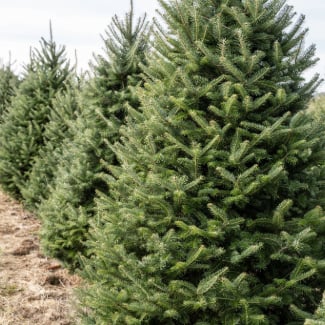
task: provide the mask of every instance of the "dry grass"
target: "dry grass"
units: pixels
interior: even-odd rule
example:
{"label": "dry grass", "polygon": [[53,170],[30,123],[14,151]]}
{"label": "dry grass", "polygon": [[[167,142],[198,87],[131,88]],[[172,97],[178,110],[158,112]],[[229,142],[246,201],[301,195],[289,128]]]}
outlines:
{"label": "dry grass", "polygon": [[71,325],[77,323],[73,310],[73,300],[72,290],[80,281],[77,277],[68,273],[57,261],[47,258],[40,252],[37,234],[40,226],[38,220],[30,214],[24,211],[20,205],[0,192],[0,325]]}

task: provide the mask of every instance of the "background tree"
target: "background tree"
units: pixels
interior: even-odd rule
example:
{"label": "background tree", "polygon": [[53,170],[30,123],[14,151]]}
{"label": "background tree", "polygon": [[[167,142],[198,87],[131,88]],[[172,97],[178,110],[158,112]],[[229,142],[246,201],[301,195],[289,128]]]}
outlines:
{"label": "background tree", "polygon": [[47,123],[43,134],[44,144],[40,149],[38,155],[34,160],[33,165],[29,174],[28,180],[21,192],[26,206],[30,209],[35,210],[43,200],[47,199],[59,165],[63,151],[65,146],[69,146],[74,134],[74,125],[75,121],[81,112],[81,101],[80,94],[83,82],[83,78],[79,79],[72,75],[68,83],[68,88],[61,92],[58,92],[53,100],[51,111],[49,113],[49,122]]}
{"label": "background tree", "polygon": [[8,64],[0,63],[0,121],[1,123],[2,116],[11,103],[12,98],[14,95],[15,91],[18,86],[19,82],[18,76],[13,72],[11,63],[10,60]]}
{"label": "background tree", "polygon": [[169,31],[165,34],[158,33],[146,73],[145,88],[138,91],[141,102],[140,113],[130,110],[129,124],[121,129],[123,142],[110,146],[122,165],[108,167],[115,179],[109,179],[109,190],[98,198],[98,215],[93,219],[90,246],[92,258],[84,261],[85,268],[82,274],[89,284],[81,291],[80,301],[84,309],[83,318],[84,324],[247,324],[303,324],[306,313],[312,313],[321,299],[319,288],[324,287],[324,244],[325,222],[322,198],[324,194],[324,125],[314,123],[304,111],[318,83],[318,75],[306,82],[301,74],[316,62],[313,45],[305,50],[302,46],[307,31],[302,28],[303,16],[293,23],[294,11],[281,0],[201,0],[161,1],[162,15]]}
{"label": "background tree", "polygon": [[325,118],[325,93],[321,93],[319,94],[318,94],[313,98],[309,104],[308,111],[311,114],[318,120],[322,121],[324,124]]}
{"label": "background tree", "polygon": [[31,60],[25,70],[22,82],[11,104],[10,110],[5,114],[3,122],[0,127],[0,183],[5,191],[21,199],[21,190],[24,186],[27,179],[35,158],[38,154],[40,149],[44,144],[44,133],[53,105],[52,101],[58,91],[62,91],[68,87],[66,81],[70,74],[69,63],[65,56],[65,46],[58,47],[53,39],[51,27],[50,30],[50,39],[46,41],[43,37],[40,42],[40,49],[33,49],[31,55]]}
{"label": "background tree", "polygon": [[113,142],[119,140],[119,128],[124,123],[127,113],[126,104],[136,107],[138,106],[138,99],[133,93],[132,88],[142,83],[141,76],[142,70],[139,64],[144,63],[148,37],[148,24],[145,17],[140,19],[135,24],[133,14],[133,7],[131,1],[131,10],[122,21],[115,15],[103,39],[105,46],[105,56],[97,56],[96,63],[93,67],[94,76],[85,90],[83,94],[84,107],[74,126],[74,133],[73,140],[66,144],[52,189],[49,198],[42,203],[38,210],[43,222],[43,226],[41,235],[43,247],[48,254],[60,259],[73,268],[79,263],[77,257],[79,253],[84,253],[84,244],[87,234],[89,220],[93,215],[95,192],[106,190],[108,185],[103,181],[102,177],[109,177],[105,171],[105,166],[101,166],[101,159],[113,164],[118,163],[113,152],[106,145],[107,140]]}

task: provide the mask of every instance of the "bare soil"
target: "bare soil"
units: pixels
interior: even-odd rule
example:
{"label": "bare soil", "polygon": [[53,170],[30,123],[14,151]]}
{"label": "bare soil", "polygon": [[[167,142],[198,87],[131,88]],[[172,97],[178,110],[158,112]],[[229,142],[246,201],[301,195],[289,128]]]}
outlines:
{"label": "bare soil", "polygon": [[38,234],[40,223],[33,215],[23,210],[22,206],[4,194],[0,190],[0,325],[69,325],[76,324],[73,305],[73,289],[81,282],[76,275],[72,275],[60,265],[58,261],[46,257],[40,252]]}

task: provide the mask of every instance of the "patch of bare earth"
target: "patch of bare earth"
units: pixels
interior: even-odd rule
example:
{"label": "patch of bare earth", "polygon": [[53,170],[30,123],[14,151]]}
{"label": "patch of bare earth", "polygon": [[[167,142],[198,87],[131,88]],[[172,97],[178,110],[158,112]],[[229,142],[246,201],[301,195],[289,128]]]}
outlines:
{"label": "patch of bare earth", "polygon": [[29,213],[23,210],[20,204],[9,198],[0,191],[0,325],[70,325],[75,324],[73,312],[72,292],[74,287],[78,285],[79,281],[78,277],[70,274],[55,260],[46,258],[39,250],[38,232],[40,225],[38,220]]}

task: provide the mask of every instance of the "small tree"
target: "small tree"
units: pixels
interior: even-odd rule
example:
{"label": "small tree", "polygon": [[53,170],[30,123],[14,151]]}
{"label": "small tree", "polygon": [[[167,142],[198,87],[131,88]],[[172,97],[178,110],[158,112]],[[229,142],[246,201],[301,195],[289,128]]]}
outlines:
{"label": "small tree", "polygon": [[0,123],[3,115],[7,109],[10,105],[16,89],[18,87],[19,81],[18,76],[13,72],[11,62],[9,61],[10,62],[6,65],[2,63],[0,67]]}
{"label": "small tree", "polygon": [[70,74],[69,64],[65,57],[65,47],[58,47],[53,39],[51,28],[50,29],[50,38],[47,42],[43,37],[40,42],[40,50],[34,49],[31,55],[31,61],[26,68],[23,78],[24,79],[19,88],[16,95],[13,99],[10,109],[6,115],[3,122],[0,127],[0,182],[4,190],[17,197],[21,198],[20,190],[24,187],[35,158],[38,154],[40,149],[44,144],[44,133],[45,127],[49,120],[50,112],[52,109],[52,101],[57,92],[67,88],[66,81]]}
{"label": "small tree", "polygon": [[144,63],[148,37],[148,25],[145,18],[140,19],[134,24],[133,10],[131,1],[131,10],[126,16],[124,21],[115,16],[104,38],[106,57],[97,56],[96,65],[93,66],[94,76],[83,93],[84,107],[80,116],[75,123],[73,140],[66,147],[63,153],[51,194],[40,206],[39,213],[43,221],[43,226],[41,235],[43,247],[48,254],[60,259],[73,268],[78,265],[77,255],[84,252],[89,222],[93,215],[95,191],[107,190],[107,186],[101,177],[108,177],[105,167],[101,165],[101,160],[107,161],[111,164],[118,164],[114,154],[106,145],[107,140],[114,142],[119,139],[119,128],[125,121],[127,113],[126,103],[137,108],[138,100],[131,89],[141,83],[141,76],[142,70],[139,64]]}
{"label": "small tree", "polygon": [[47,199],[59,165],[63,151],[65,146],[69,146],[73,138],[75,121],[81,112],[80,93],[83,81],[72,77],[68,82],[68,88],[63,91],[57,93],[52,103],[52,108],[49,114],[49,121],[46,125],[43,135],[44,140],[44,144],[40,149],[38,154],[35,158],[27,181],[22,191],[22,195],[28,208],[36,210],[41,202]]}
{"label": "small tree", "polygon": [[319,120],[324,123],[325,117],[325,93],[320,93],[313,98],[309,104],[308,111],[312,116],[316,118],[316,120]]}
{"label": "small tree", "polygon": [[146,75],[145,89],[138,89],[141,102],[140,113],[131,111],[130,122],[122,130],[122,142],[111,146],[122,165],[108,167],[116,181],[109,180],[110,190],[98,199],[98,215],[92,224],[91,259],[85,261],[83,276],[89,282],[80,295],[85,324],[194,324],[198,325],[219,324],[303,324],[306,312],[313,312],[321,297],[319,289],[325,286],[324,249],[325,235],[324,201],[324,125],[313,123],[303,111],[318,84],[318,75],[307,83],[302,76],[303,71],[315,63],[313,46],[305,50],[302,45],[306,31],[302,29],[303,17],[293,24],[294,11],[281,0],[175,0],[161,1],[162,15],[168,29],[167,34],[158,33]]}

